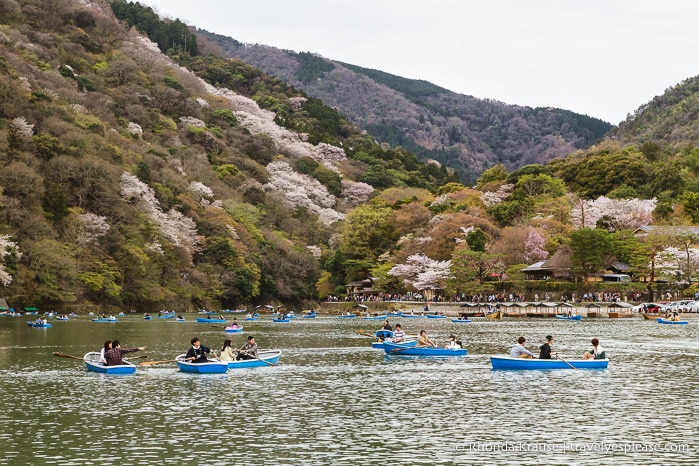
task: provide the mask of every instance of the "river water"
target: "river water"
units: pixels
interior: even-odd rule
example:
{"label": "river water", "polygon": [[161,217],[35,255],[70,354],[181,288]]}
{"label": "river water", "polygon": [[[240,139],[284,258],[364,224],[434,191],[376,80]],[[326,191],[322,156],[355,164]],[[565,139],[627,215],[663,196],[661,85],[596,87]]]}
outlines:
{"label": "river water", "polygon": [[[699,464],[698,401],[699,319],[681,327],[634,319],[590,319],[577,322],[536,319],[475,320],[472,324],[456,324],[447,319],[391,319],[412,334],[423,327],[438,344],[444,344],[453,332],[470,351],[466,358],[433,359],[383,356],[360,331],[373,333],[379,322],[321,316],[316,319],[297,319],[288,324],[272,323],[268,315],[255,322],[246,322],[243,334],[226,335],[221,325],[195,323],[191,313],[185,323],[128,316],[115,323],[94,323],[84,316],[66,322],[51,320],[52,329],[29,328],[23,317],[0,317],[0,380],[4,396],[0,398],[0,465],[323,465],[582,464]],[[53,351],[81,357],[87,351],[98,351],[105,339],[120,339],[123,347],[147,345],[148,360],[167,360],[187,350],[191,338],[198,335],[203,344],[218,350],[226,337],[239,347],[253,333],[261,349],[283,349],[279,366],[232,371],[224,375],[196,375],[179,373],[173,363],[139,368],[134,376],[108,376],[87,372],[82,361],[52,356]],[[555,337],[554,349],[563,357],[574,358],[590,347],[590,338],[598,337],[611,359],[608,370],[491,371],[488,355],[506,353],[520,335],[526,336],[529,349],[537,348],[548,333]]]}

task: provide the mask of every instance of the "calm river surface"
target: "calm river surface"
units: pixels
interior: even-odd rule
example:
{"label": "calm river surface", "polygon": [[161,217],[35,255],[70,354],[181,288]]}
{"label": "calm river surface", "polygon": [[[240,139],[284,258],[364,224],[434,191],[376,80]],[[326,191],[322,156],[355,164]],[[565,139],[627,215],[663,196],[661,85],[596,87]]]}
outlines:
{"label": "calm river surface", "polygon": [[[476,320],[470,324],[456,324],[447,319],[390,319],[412,333],[423,328],[440,345],[453,333],[463,340],[470,354],[463,359],[387,358],[359,330],[373,333],[380,322],[322,316],[279,325],[266,315],[256,322],[244,322],[244,333],[227,336],[221,326],[197,323],[191,313],[185,323],[129,316],[116,323],[92,323],[86,315],[66,322],[51,319],[51,329],[28,328],[25,317],[0,317],[0,380],[4,396],[0,400],[0,465],[291,465],[612,464],[699,464],[698,393],[699,319],[682,326],[662,325],[638,319],[591,319],[575,322],[535,319]],[[193,336],[198,336],[204,344],[218,350],[226,337],[239,347],[251,332],[261,349],[283,349],[279,366],[232,371],[224,375],[194,375],[177,372],[174,363],[141,368],[132,376],[108,376],[87,372],[82,361],[52,356],[55,351],[81,357],[88,351],[99,350],[105,339],[120,339],[123,347],[147,345],[148,360],[164,360],[186,351]],[[611,359],[608,370],[491,371],[488,355],[505,353],[520,335],[526,336],[529,349],[537,348],[548,333],[555,336],[554,350],[566,358],[579,356],[597,336]]]}

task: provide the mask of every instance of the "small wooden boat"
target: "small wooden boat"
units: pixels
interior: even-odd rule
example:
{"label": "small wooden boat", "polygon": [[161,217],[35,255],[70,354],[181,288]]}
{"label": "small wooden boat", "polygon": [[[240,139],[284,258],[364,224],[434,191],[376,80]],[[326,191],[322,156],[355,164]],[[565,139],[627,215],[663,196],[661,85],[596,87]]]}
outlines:
{"label": "small wooden boat", "polygon": [[684,325],[688,324],[688,321],[675,321],[663,318],[657,318],[657,323],[662,324]]}
{"label": "small wooden boat", "polygon": [[356,314],[350,313],[348,314],[342,314],[337,317],[339,318],[356,318]]}
{"label": "small wooden boat", "polygon": [[579,321],[582,320],[582,315],[573,315],[569,316],[565,315],[555,315],[556,319],[561,320]]}
{"label": "small wooden boat", "polygon": [[498,310],[499,311],[492,312],[488,314],[485,315],[486,318],[493,319],[501,320],[503,316],[503,315],[502,311]]}
{"label": "small wooden boat", "polygon": [[122,312],[121,312],[116,315],[119,317],[125,317],[125,314]]}
{"label": "small wooden boat", "polygon": [[148,316],[144,316],[143,319],[146,320],[152,320],[152,316],[150,315],[146,315]]}
{"label": "small wooden boat", "polygon": [[264,351],[258,352],[258,359],[253,359],[230,361],[228,363],[228,369],[236,369],[277,365],[282,353],[282,350],[272,350],[268,351]]}
{"label": "small wooden boat", "polygon": [[517,358],[506,356],[491,356],[491,364],[493,370],[540,370],[563,369],[607,369],[609,360],[607,359],[591,359],[587,360],[577,359],[573,360]]}
{"label": "small wooden boat", "polygon": [[91,319],[92,322],[118,322],[118,319],[117,319],[113,317],[109,318],[99,318]]}
{"label": "small wooden boat", "polygon": [[380,349],[385,350],[384,342],[389,342],[402,347],[413,347],[417,345],[417,337],[406,337],[405,341],[399,342],[393,342],[392,339],[382,340],[372,342],[372,348],[376,349]]}
{"label": "small wooden boat", "polygon": [[454,318],[456,319],[451,319],[452,322],[457,323],[470,323],[473,321],[470,319],[458,319]]}
{"label": "small wooden boat", "polygon": [[275,318],[271,320],[273,321],[271,322],[282,323],[290,323],[290,319],[285,319],[287,318],[279,319]]}
{"label": "small wooden boat", "polygon": [[428,347],[407,346],[400,344],[384,341],[383,344],[383,348],[386,354],[392,356],[415,356],[438,357],[447,357],[464,356],[467,354],[467,350],[463,348],[457,349],[452,349]]}
{"label": "small wooden boat", "polygon": [[100,361],[102,355],[98,352],[89,352],[84,355],[84,361],[88,371],[112,375],[123,375],[134,374],[136,371],[136,366],[132,363],[124,359],[122,365],[108,366],[103,365]]}
{"label": "small wooden boat", "polygon": [[56,319],[60,321],[66,321],[70,320],[69,317],[57,317]]}
{"label": "small wooden boat", "polygon": [[657,313],[642,313],[642,316],[644,320],[654,320],[654,321],[658,318],[660,314],[656,312]]}
{"label": "small wooden boat", "polygon": [[171,319],[175,318],[175,314],[174,313],[170,314],[171,313],[167,313],[158,316],[159,319]]}
{"label": "small wooden boat", "polygon": [[404,318],[422,318],[426,317],[424,315],[414,314],[402,314],[401,317]]}
{"label": "small wooden boat", "polygon": [[227,372],[229,363],[215,359],[211,359],[206,362],[196,363],[185,361],[186,354],[181,354],[175,358],[178,368],[181,372],[201,374],[219,374]]}
{"label": "small wooden boat", "polygon": [[387,312],[386,317],[401,317],[403,315],[402,312],[393,312],[392,313],[388,313]]}
{"label": "small wooden boat", "polygon": [[427,319],[428,318],[437,319],[442,319],[447,317],[443,315],[433,314],[426,314]]}
{"label": "small wooden boat", "polygon": [[211,318],[197,317],[196,320],[197,323],[225,323],[226,321],[225,319],[221,318]]}
{"label": "small wooden boat", "polygon": [[185,319],[183,318],[175,318],[174,321],[177,322],[185,322]]}
{"label": "small wooden boat", "polygon": [[316,317],[316,313],[307,313],[302,315],[302,318],[307,319],[315,319]]}
{"label": "small wooden boat", "polygon": [[246,317],[245,320],[248,321],[254,321],[258,320],[258,317]]}
{"label": "small wooden boat", "polygon": [[48,323],[40,323],[29,321],[27,321],[27,323],[29,327],[40,328],[51,328],[52,326],[52,324]]}
{"label": "small wooden boat", "polygon": [[613,311],[607,313],[609,318],[632,318],[636,315],[630,312],[613,312]]}
{"label": "small wooden boat", "polygon": [[224,330],[225,330],[226,333],[240,333],[243,331],[243,327],[241,326],[226,326]]}

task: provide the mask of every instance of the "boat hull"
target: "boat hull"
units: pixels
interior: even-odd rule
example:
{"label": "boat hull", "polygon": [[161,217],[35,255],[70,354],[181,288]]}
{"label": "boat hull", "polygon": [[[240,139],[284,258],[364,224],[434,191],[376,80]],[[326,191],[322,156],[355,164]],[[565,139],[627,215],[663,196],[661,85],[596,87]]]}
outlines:
{"label": "boat hull", "polygon": [[346,315],[339,315],[338,318],[346,318],[344,319],[351,318],[356,318],[356,314],[348,314],[350,315],[344,314]]}
{"label": "boat hull", "polygon": [[195,319],[197,323],[225,323],[226,321],[225,319],[221,319],[203,318],[199,317]]}
{"label": "boat hull", "polygon": [[128,375],[136,373],[136,366],[132,363],[124,360],[125,364],[114,366],[105,366],[100,362],[101,354],[97,352],[89,352],[84,355],[84,360],[87,370],[91,372],[113,375]]}
{"label": "boat hull", "polygon": [[539,359],[517,358],[506,356],[491,356],[491,364],[493,370],[542,370],[565,369],[607,369],[609,360],[607,359],[573,360],[549,359]]}
{"label": "boat hull", "polygon": [[[412,339],[414,340],[406,340],[400,343],[394,343],[401,346],[402,347],[413,347],[417,345],[417,339]],[[384,345],[385,341],[377,341],[372,343],[372,348],[376,349],[380,349],[384,350],[385,346]]]}
{"label": "boat hull", "polygon": [[436,319],[443,319],[447,317],[443,315],[427,314],[426,316],[427,318]]}
{"label": "boat hull", "polygon": [[387,316],[385,315],[381,315],[379,316],[374,316],[364,317],[363,320],[372,321],[376,321],[385,320]]}
{"label": "boat hull", "polygon": [[666,319],[661,318],[657,318],[657,323],[662,324],[682,325],[687,325],[689,321],[673,321]]}
{"label": "boat hull", "polygon": [[279,364],[278,363],[282,353],[281,349],[273,351],[264,351],[258,353],[258,359],[253,359],[234,361],[228,361],[228,369],[239,369],[256,367],[260,367]]}
{"label": "boat hull", "polygon": [[243,327],[239,326],[234,328],[229,326],[230,327],[225,327],[225,332],[228,333],[240,333],[243,331]]}
{"label": "boat hull", "polygon": [[28,321],[27,323],[29,327],[40,328],[51,328],[52,326],[53,325],[49,323],[43,324],[44,323],[38,324],[37,324],[34,322]]}
{"label": "boat hull", "polygon": [[567,316],[563,315],[556,315],[556,318],[559,320],[563,320],[578,321],[582,320],[582,315]]}
{"label": "boat hull", "polygon": [[281,323],[290,323],[290,319],[272,319],[272,322]]}
{"label": "boat hull", "polygon": [[114,318],[114,319],[97,318],[90,320],[93,322],[103,323],[106,322],[118,322],[118,319]]}
{"label": "boat hull", "polygon": [[457,323],[470,323],[473,321],[470,319],[451,319],[452,322]]}
{"label": "boat hull", "polygon": [[216,360],[212,360],[202,363],[193,363],[184,361],[185,355],[177,356],[176,361],[178,368],[181,372],[199,374],[221,374],[227,372],[228,368],[228,363],[226,362]]}
{"label": "boat hull", "polygon": [[383,348],[386,354],[392,356],[411,356],[434,357],[447,357],[464,356],[468,353],[466,349],[451,349],[427,347],[407,346],[385,341],[383,344]]}

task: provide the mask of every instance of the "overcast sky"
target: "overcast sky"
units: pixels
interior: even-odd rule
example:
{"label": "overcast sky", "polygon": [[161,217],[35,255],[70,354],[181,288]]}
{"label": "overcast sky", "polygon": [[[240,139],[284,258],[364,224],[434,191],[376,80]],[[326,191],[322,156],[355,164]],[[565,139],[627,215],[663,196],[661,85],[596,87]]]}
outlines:
{"label": "overcast sky", "polygon": [[410,78],[425,80],[458,93],[531,107],[552,106],[599,118],[616,125],[642,105],[684,79],[699,75],[699,1],[695,0],[264,0],[139,0],[161,15],[247,43],[257,43],[300,52],[315,52],[327,58]]}

